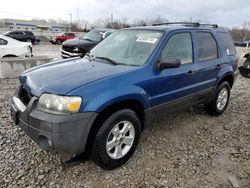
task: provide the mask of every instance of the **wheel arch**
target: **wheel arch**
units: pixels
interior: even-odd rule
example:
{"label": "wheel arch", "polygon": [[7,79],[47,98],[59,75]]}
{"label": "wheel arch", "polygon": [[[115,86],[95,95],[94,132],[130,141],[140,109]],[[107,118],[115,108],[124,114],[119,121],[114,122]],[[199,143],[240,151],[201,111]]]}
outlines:
{"label": "wheel arch", "polygon": [[234,78],[233,74],[227,74],[223,76],[222,76],[220,80],[218,81],[217,86],[219,86],[222,82],[227,81],[229,84],[231,89],[234,83]]}
{"label": "wheel arch", "polygon": [[102,124],[102,122],[106,119],[112,114],[117,111],[123,109],[130,109],[136,112],[141,122],[141,128],[143,131],[144,127],[145,115],[144,111],[144,107],[142,103],[138,100],[130,99],[132,100],[126,100],[118,102],[111,104],[102,110],[98,115],[94,121],[93,125],[91,127],[90,131],[88,135],[87,141],[86,150],[90,150],[92,146],[92,142],[94,138],[95,135],[100,128]]}
{"label": "wheel arch", "polygon": [[17,55],[11,54],[7,54],[9,55],[5,55],[1,58],[14,57],[19,57]]}

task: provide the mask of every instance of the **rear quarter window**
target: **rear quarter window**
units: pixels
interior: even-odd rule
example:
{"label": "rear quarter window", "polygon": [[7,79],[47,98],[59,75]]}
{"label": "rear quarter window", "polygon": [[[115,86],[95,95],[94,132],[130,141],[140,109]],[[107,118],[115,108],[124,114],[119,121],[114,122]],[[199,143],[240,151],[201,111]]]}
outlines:
{"label": "rear quarter window", "polygon": [[0,39],[0,45],[7,45],[9,43],[7,41],[1,38]]}
{"label": "rear quarter window", "polygon": [[225,32],[220,32],[222,33],[218,33],[218,35],[222,41],[224,49],[223,49],[226,53],[226,54],[230,56],[231,55],[235,55],[236,53],[235,47],[231,38],[229,34]]}

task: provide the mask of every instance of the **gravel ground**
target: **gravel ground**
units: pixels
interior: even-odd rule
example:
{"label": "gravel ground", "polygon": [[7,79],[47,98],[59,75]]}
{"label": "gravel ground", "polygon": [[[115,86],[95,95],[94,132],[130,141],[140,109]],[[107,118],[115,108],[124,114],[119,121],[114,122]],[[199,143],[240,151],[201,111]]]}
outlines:
{"label": "gravel ground", "polygon": [[61,58],[61,54],[60,51],[61,45],[54,45],[48,42],[42,42],[37,44],[36,44],[32,46],[33,50],[33,55],[36,56],[48,56],[54,58],[55,60],[59,59],[63,59]]}
{"label": "gravel ground", "polygon": [[73,165],[74,164],[66,165],[62,162],[71,156],[64,154],[59,154],[55,152],[47,152],[41,149],[28,137],[24,133],[19,127],[15,126],[10,117],[9,110],[9,100],[18,84],[18,79],[0,79],[0,187],[93,187],[97,188],[106,187],[207,187],[209,188],[214,187],[223,188],[232,187],[232,183],[237,184],[241,187],[250,187],[250,95],[250,80],[239,76],[233,88],[229,105],[225,113],[221,116],[216,118],[208,116],[201,107],[195,107],[185,112],[169,116],[164,120],[159,121],[153,124],[151,128],[143,132],[141,140],[137,150],[131,160],[122,167],[112,171],[106,171],[100,168],[88,160],[82,160],[81,164]]}

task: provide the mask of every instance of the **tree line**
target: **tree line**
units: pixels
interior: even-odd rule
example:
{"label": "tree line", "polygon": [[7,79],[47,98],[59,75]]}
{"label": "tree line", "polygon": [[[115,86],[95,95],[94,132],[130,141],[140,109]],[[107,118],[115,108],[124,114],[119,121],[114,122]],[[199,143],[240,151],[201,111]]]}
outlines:
{"label": "tree line", "polygon": [[[169,20],[159,15],[159,16],[153,19],[135,19],[130,22],[128,22],[127,18],[118,19],[114,20],[114,21],[109,18],[101,19],[101,18],[91,22],[87,20],[74,21],[71,23],[61,19],[56,20],[52,19],[47,20],[47,22],[60,23],[65,24],[69,24],[72,31],[75,32],[86,32],[94,28],[105,28],[118,29],[137,26],[149,26],[155,23],[162,23],[169,22]],[[245,22],[239,27],[227,28],[229,31],[234,41],[239,41],[250,40],[250,22]],[[186,20],[186,22],[190,22],[190,20]]]}

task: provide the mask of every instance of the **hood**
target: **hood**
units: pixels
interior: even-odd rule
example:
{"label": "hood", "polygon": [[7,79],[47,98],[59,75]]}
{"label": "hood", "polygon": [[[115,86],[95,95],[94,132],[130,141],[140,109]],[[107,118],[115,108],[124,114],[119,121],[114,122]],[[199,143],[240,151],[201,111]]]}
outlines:
{"label": "hood", "polygon": [[92,49],[93,47],[99,43],[100,42],[86,40],[82,38],[78,38],[74,39],[66,40],[65,43],[64,41],[62,45],[71,47],[72,46],[80,47],[81,49],[88,50]]}
{"label": "hood", "polygon": [[24,72],[20,77],[20,81],[27,91],[33,95],[39,97],[43,93],[53,93],[63,95],[65,95],[69,92],[79,87],[101,79],[105,78],[124,72],[131,70],[136,68],[136,67],[120,65],[113,65],[101,62],[94,61],[90,61],[87,59],[76,58],[72,58],[72,59],[60,61],[39,66],[35,67]]}

